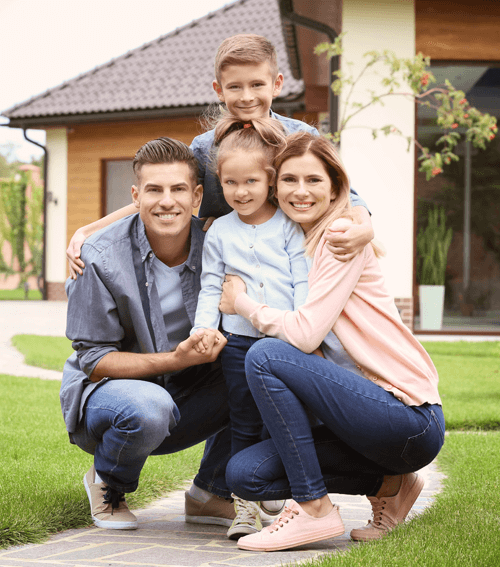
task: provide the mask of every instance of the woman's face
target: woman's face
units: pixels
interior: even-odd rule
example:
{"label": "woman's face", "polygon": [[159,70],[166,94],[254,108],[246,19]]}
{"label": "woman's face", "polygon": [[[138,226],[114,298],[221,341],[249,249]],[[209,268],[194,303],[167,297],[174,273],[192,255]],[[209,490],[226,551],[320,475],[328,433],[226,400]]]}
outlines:
{"label": "woman's face", "polygon": [[277,178],[277,196],[281,209],[293,220],[301,224],[303,230],[307,233],[318,219],[322,217],[328,209],[333,198],[331,181],[324,164],[321,160],[311,153],[307,153],[302,156],[290,158],[283,162],[279,170]]}

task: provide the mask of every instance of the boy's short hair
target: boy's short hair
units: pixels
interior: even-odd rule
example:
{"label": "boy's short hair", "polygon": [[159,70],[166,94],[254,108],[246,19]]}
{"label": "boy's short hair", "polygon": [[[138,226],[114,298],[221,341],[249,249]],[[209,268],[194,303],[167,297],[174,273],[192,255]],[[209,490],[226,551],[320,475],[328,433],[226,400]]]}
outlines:
{"label": "boy's short hair", "polygon": [[226,67],[230,65],[257,64],[264,62],[268,62],[274,80],[279,73],[276,50],[273,44],[264,37],[254,34],[239,34],[228,38],[223,41],[218,48],[215,59],[215,74],[217,82],[220,84],[221,80],[221,72]]}
{"label": "boy's short hair", "polygon": [[190,170],[193,183],[197,185],[198,175],[198,163],[191,149],[183,142],[165,137],[149,141],[145,144],[137,151],[132,164],[134,172],[138,179],[142,166],[147,164],[180,163],[186,163]]}

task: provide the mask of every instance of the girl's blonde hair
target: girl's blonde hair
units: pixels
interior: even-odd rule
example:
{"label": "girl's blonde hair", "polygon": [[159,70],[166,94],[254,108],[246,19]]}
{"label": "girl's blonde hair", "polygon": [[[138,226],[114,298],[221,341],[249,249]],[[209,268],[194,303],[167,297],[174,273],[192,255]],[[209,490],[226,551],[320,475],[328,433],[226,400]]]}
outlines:
{"label": "girl's blonde hair", "polygon": [[[278,175],[281,167],[286,160],[295,157],[300,157],[310,153],[319,159],[325,167],[331,182],[332,192],[332,199],[329,207],[322,217],[316,220],[313,226],[306,235],[305,246],[305,254],[312,257],[326,229],[338,218],[344,217],[353,220],[350,198],[350,183],[345,169],[336,150],[331,142],[324,137],[313,135],[307,132],[298,132],[287,137],[274,161],[274,166]],[[382,249],[376,244],[371,243],[377,256],[383,255]]]}
{"label": "girl's blonde hair", "polygon": [[259,151],[262,155],[262,167],[268,175],[270,189],[268,197],[275,205],[274,192],[275,170],[273,166],[273,161],[279,148],[285,143],[285,133],[282,125],[278,120],[271,118],[265,118],[253,119],[248,122],[244,122],[230,114],[226,114],[217,123],[214,134],[214,146],[216,150],[215,162],[217,175],[221,178],[221,168],[228,155],[236,150],[242,150],[248,153]]}

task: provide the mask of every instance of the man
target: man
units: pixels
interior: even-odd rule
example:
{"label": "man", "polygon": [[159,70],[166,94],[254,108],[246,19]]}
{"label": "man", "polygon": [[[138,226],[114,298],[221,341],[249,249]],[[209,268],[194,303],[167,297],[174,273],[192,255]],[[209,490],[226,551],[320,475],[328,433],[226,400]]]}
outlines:
{"label": "man", "polygon": [[133,164],[138,183],[132,187],[133,202],[140,213],[125,218],[97,233],[85,242],[81,253],[87,267],[81,277],[67,282],[68,308],[67,335],[73,342],[74,353],[65,364],[61,389],[61,405],[71,441],[94,456],[94,464],[83,478],[94,522],[98,527],[112,529],[136,529],[137,520],[127,507],[123,494],[136,491],[141,470],[148,456],[176,452],[209,438],[199,471],[186,498],[186,521],[230,525],[235,515],[224,476],[230,452],[229,415],[226,387],[217,357],[227,341],[218,330],[205,330],[203,354],[191,347],[201,339],[198,334],[189,335],[194,319],[200,285],[203,223],[191,213],[201,202],[202,188],[197,182],[197,162],[189,148],[183,143],[165,137],[147,143],[137,152]]}

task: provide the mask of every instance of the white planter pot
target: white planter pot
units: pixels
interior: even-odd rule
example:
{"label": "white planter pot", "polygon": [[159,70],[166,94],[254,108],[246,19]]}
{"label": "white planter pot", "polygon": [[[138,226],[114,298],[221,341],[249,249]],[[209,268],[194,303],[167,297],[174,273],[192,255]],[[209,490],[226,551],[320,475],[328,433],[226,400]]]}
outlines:
{"label": "white planter pot", "polygon": [[431,285],[419,285],[419,292],[420,318],[420,326],[421,330],[440,330],[442,327],[445,286]]}

